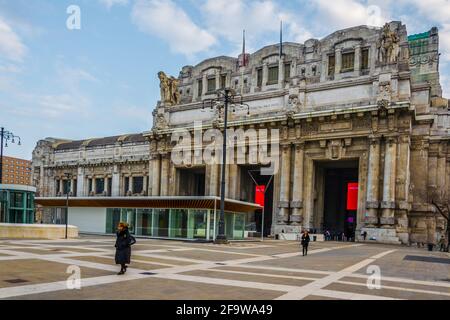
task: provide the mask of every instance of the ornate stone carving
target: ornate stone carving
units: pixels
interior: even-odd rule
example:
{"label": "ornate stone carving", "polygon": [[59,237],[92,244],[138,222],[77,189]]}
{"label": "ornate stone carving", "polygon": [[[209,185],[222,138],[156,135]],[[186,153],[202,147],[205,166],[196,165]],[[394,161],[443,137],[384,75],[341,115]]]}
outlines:
{"label": "ornate stone carving", "polygon": [[396,31],[395,32],[390,29],[390,26],[387,22],[382,29],[381,35],[377,44],[378,56],[378,61],[383,64],[395,63],[397,62],[400,51],[399,41],[399,37]]}
{"label": "ornate stone carving", "polygon": [[158,74],[158,76],[160,80],[161,98],[161,102],[164,104],[172,105],[176,105],[180,103],[180,95],[178,91],[178,83],[179,83],[178,79],[177,79],[173,77],[168,77],[164,72],[160,71]]}
{"label": "ornate stone carving", "polygon": [[288,103],[288,108],[289,110],[294,112],[295,113],[299,112],[301,107],[301,102],[300,104],[299,98],[297,94],[292,94],[289,96]]}

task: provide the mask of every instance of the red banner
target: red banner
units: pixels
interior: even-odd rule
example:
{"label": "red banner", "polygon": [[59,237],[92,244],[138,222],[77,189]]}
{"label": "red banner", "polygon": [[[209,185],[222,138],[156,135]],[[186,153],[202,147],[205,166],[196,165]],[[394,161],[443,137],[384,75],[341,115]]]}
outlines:
{"label": "red banner", "polygon": [[255,203],[263,207],[264,207],[264,201],[265,185],[257,185],[255,188]]}
{"label": "red banner", "polygon": [[357,210],[358,194],[358,183],[348,183],[347,188],[347,210]]}

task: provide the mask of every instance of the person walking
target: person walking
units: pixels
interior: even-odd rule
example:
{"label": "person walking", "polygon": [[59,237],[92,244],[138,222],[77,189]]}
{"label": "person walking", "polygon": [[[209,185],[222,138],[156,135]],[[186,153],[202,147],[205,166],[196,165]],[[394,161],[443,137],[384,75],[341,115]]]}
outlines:
{"label": "person walking", "polygon": [[446,243],[446,239],[444,235],[441,235],[441,237],[439,241],[440,252],[445,252]]}
{"label": "person walking", "polygon": [[302,250],[303,256],[306,256],[307,254],[309,242],[310,242],[310,238],[308,230],[305,230],[302,235],[301,240]]}
{"label": "person walking", "polygon": [[127,270],[127,264],[130,264],[131,256],[131,246],[136,243],[135,239],[130,233],[128,228],[128,224],[124,222],[119,222],[118,229],[116,235],[116,241],[115,246],[116,250],[115,257],[115,263],[121,265],[121,269],[118,275],[123,275]]}

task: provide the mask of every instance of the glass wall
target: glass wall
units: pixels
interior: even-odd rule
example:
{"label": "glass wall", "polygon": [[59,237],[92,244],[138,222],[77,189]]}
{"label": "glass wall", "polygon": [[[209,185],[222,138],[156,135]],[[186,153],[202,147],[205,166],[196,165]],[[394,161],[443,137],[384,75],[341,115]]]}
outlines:
{"label": "glass wall", "polygon": [[29,224],[34,223],[34,193],[29,191],[15,190],[11,190],[7,189],[5,190],[0,190],[0,222],[13,223],[25,223]]}
{"label": "glass wall", "polygon": [[[127,222],[130,226],[130,232],[136,235],[153,237],[179,239],[197,239],[214,240],[214,233],[218,234],[218,225],[219,213],[217,210],[215,219],[213,210],[203,209],[131,209],[117,209],[111,208],[107,209],[106,228],[106,233],[111,234],[116,232],[118,223],[122,221]],[[225,233],[229,239],[240,240],[245,238],[246,214],[242,213],[225,212]]]}

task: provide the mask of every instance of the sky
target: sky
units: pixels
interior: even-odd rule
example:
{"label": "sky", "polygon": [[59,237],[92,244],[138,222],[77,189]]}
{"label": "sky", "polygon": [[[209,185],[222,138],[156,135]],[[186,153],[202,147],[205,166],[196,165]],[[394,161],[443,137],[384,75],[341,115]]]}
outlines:
{"label": "sky", "polygon": [[382,26],[386,21],[399,20],[407,25],[408,34],[424,32],[435,26],[439,28],[441,57],[440,63],[441,83],[446,97],[450,97],[450,0],[236,0],[0,0],[0,126],[21,137],[21,146],[10,144],[5,150],[5,155],[29,159],[38,140],[48,137],[64,138],[73,140],[141,132],[151,129],[153,111],[159,98],[159,83],[156,75],[160,70],[177,77],[183,66],[196,64],[207,58],[222,55],[237,56],[241,49],[242,29],[246,30],[246,44],[248,52],[253,52],[266,45],[277,43],[279,38],[279,21],[283,20],[284,30],[283,41],[302,42],[311,38],[320,39],[337,30],[358,25]]}

